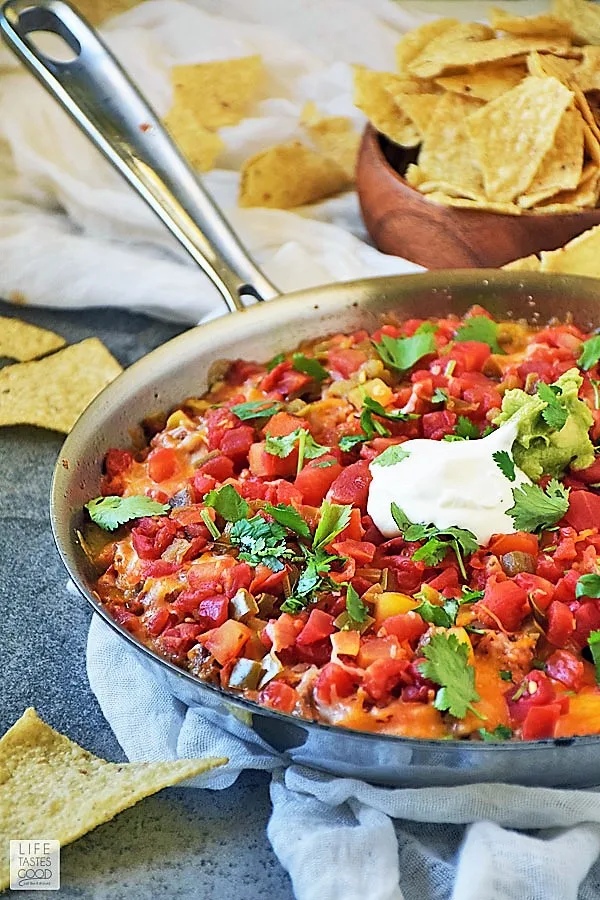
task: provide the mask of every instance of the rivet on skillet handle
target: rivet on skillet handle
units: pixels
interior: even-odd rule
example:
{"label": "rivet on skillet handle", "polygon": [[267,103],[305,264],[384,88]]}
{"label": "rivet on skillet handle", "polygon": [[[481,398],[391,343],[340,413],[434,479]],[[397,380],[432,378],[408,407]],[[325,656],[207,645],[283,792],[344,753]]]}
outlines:
{"label": "rivet on skillet handle", "polygon": [[[280,293],[254,263],[165,130],[157,116],[91,26],[64,0],[7,0],[0,9],[0,29],[5,42],[70,115],[80,128],[149,205],[196,262],[214,282],[232,312],[244,309],[242,295],[250,295],[259,300],[271,299]],[[49,59],[29,37],[34,33],[50,32],[62,38],[76,56],[71,62]]]}

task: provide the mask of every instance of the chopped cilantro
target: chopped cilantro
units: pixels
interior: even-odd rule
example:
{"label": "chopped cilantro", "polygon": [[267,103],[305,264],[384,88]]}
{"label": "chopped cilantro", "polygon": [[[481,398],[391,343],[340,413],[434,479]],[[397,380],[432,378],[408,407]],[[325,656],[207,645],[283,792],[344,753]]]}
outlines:
{"label": "chopped cilantro", "polygon": [[512,673],[510,670],[499,670],[499,675],[500,677],[503,681],[512,682],[513,678]]}
{"label": "chopped cilantro", "polygon": [[591,653],[595,668],[595,675],[596,683],[600,685],[600,630],[595,630],[590,632],[588,639],[588,643]]}
{"label": "chopped cilantro", "polygon": [[504,352],[498,343],[497,336],[498,324],[485,316],[481,315],[479,316],[473,316],[465,320],[463,325],[459,328],[456,334],[456,340],[460,342],[467,341],[475,341],[488,344],[493,353],[500,354]]}
{"label": "chopped cilantro", "polygon": [[323,381],[329,377],[329,372],[314,358],[308,357],[301,353],[294,353],[292,357],[293,368],[297,371],[308,375],[319,383]]}
{"label": "chopped cilantro", "polygon": [[418,613],[424,621],[439,627],[450,628],[455,624],[458,611],[460,605],[458,600],[447,599],[441,606],[436,605],[424,599],[413,611]]}
{"label": "chopped cilantro", "polygon": [[493,452],[492,457],[501,471],[510,482],[514,482],[516,478],[515,466],[514,461],[508,452],[503,450]]}
{"label": "chopped cilantro", "polygon": [[363,443],[369,439],[365,433],[363,432],[353,435],[346,435],[341,438],[339,442],[339,448],[344,452],[348,452],[354,448],[357,444]]}
{"label": "chopped cilantro", "polygon": [[424,356],[434,353],[436,349],[434,335],[431,331],[416,333],[411,337],[394,338],[382,333],[380,342],[374,345],[383,362],[387,365],[399,371],[407,371]]}
{"label": "chopped cilantro", "polygon": [[350,520],[352,510],[352,506],[334,504],[324,500],[320,509],[320,515],[318,524],[313,539],[313,551],[324,547],[328,544],[341,532],[345,529]]}
{"label": "chopped cilantro", "polygon": [[395,464],[407,458],[410,454],[402,449],[402,444],[393,444],[388,447],[378,456],[373,460],[372,464],[374,465],[387,467]]}
{"label": "chopped cilantro", "polygon": [[594,574],[587,574],[579,577],[579,578],[576,584],[576,597],[579,598],[584,597],[596,599],[600,598],[600,575]]}
{"label": "chopped cilantro", "polygon": [[422,651],[427,661],[416,665],[422,675],[441,686],[434,701],[435,708],[449,713],[457,718],[464,718],[469,709],[480,718],[484,718],[471,705],[481,699],[475,688],[475,671],[473,666],[468,663],[468,647],[458,640],[454,633],[434,633]]}
{"label": "chopped cilantro", "polygon": [[299,427],[289,434],[281,436],[271,436],[267,431],[265,447],[266,452],[272,455],[284,458],[290,455],[297,444],[299,453],[298,464],[298,473],[301,469],[305,458],[310,459],[316,458],[323,455],[328,452],[330,448],[318,444],[307,430]]}
{"label": "chopped cilantro", "polygon": [[512,737],[513,733],[511,729],[504,725],[498,725],[492,732],[484,728],[477,729],[484,742],[494,742],[508,740]]}
{"label": "chopped cilantro", "polygon": [[340,449],[346,452],[350,450],[359,443],[363,443],[372,439],[377,435],[385,437],[389,436],[390,432],[385,425],[372,416],[376,415],[391,421],[404,421],[419,417],[415,415],[403,413],[399,410],[387,410],[377,401],[367,395],[363,400],[363,405],[360,419],[361,433],[342,437],[339,442]]}
{"label": "chopped cilantro", "polygon": [[368,395],[363,398],[363,408],[390,421],[404,421],[419,418],[418,414],[404,413],[400,410],[396,409],[387,409]]}
{"label": "chopped cilantro", "polygon": [[271,371],[275,368],[286,359],[286,355],[282,352],[272,358],[267,364],[267,371]]}
{"label": "chopped cilantro", "polygon": [[244,421],[250,419],[271,417],[281,409],[281,403],[266,400],[250,401],[232,406],[231,411],[240,419]]}
{"label": "chopped cilantro", "polygon": [[260,515],[256,515],[249,519],[240,519],[234,523],[229,535],[231,543],[240,549],[239,558],[254,566],[261,564],[270,568],[275,572],[281,571],[285,567],[281,559],[288,559],[294,556],[294,552],[286,546],[286,529],[277,522],[269,522]]}
{"label": "chopped cilantro", "polygon": [[220,532],[211,518],[207,508],[203,508],[200,512],[201,518],[212,537],[216,540],[220,537]]}
{"label": "chopped cilantro", "polygon": [[346,599],[346,609],[349,616],[353,623],[360,625],[364,623],[368,615],[368,608],[350,583],[347,588]]}
{"label": "chopped cilantro", "polygon": [[476,602],[481,599],[482,599],[484,595],[484,591],[476,590],[472,590],[466,586],[463,586],[462,591],[462,595],[460,601],[461,605],[463,604]]}
{"label": "chopped cilantro", "polygon": [[144,495],[132,495],[127,497],[115,496],[98,497],[85,504],[92,521],[104,530],[113,531],[121,525],[131,520],[147,516],[166,515],[170,510],[170,505],[160,503]]}
{"label": "chopped cilantro", "polygon": [[553,525],[561,519],[567,511],[569,504],[569,490],[555,479],[551,479],[545,491],[537,485],[524,483],[521,487],[512,489],[514,504],[507,512],[513,519],[516,530],[520,531],[533,532]]}
{"label": "chopped cilantro", "polygon": [[454,527],[439,529],[435,526],[411,523],[404,513],[393,501],[390,508],[394,520],[406,541],[411,542],[424,540],[425,544],[414,553],[412,559],[423,561],[426,565],[434,566],[443,560],[450,549],[455,553],[462,576],[466,579],[466,572],[462,555],[469,555],[475,552],[478,547],[477,539],[473,533],[465,529]]}
{"label": "chopped cilantro", "polygon": [[600,359],[600,335],[596,335],[583,343],[581,353],[577,361],[579,366],[586,371],[592,368]]}
{"label": "chopped cilantro", "polygon": [[438,331],[439,327],[436,323],[426,320],[419,325],[414,334],[430,333],[434,333]]}
{"label": "chopped cilantro", "polygon": [[412,559],[416,561],[420,561],[424,562],[426,566],[436,566],[444,559],[447,553],[450,548],[448,543],[436,537],[431,537],[413,554]]}
{"label": "chopped cilantro", "polygon": [[443,440],[447,441],[468,440],[480,438],[480,432],[476,425],[466,416],[459,416],[455,429],[453,434],[444,436]]}
{"label": "chopped cilantro", "polygon": [[541,415],[544,420],[550,427],[558,430],[562,429],[566,422],[568,417],[568,411],[562,404],[560,398],[562,391],[558,385],[549,385],[543,382],[539,382],[537,388],[537,395],[546,403],[546,407],[541,411]]}
{"label": "chopped cilantro", "polygon": [[211,490],[206,496],[204,500],[205,506],[212,507],[225,521],[233,523],[248,517],[250,510],[248,503],[243,499],[235,488],[231,484],[226,484],[218,490]]}
{"label": "chopped cilantro", "polygon": [[431,403],[433,404],[442,403],[446,403],[449,397],[448,393],[445,389],[439,388],[435,388],[432,396]]}
{"label": "chopped cilantro", "polygon": [[532,669],[536,669],[542,671],[546,671],[546,665],[545,661],[538,659],[533,659],[530,665]]}
{"label": "chopped cilantro", "polygon": [[310,530],[307,524],[295,508],[282,503],[275,506],[267,502],[264,507],[264,511],[277,521],[280,524],[302,537],[306,538],[310,538]]}

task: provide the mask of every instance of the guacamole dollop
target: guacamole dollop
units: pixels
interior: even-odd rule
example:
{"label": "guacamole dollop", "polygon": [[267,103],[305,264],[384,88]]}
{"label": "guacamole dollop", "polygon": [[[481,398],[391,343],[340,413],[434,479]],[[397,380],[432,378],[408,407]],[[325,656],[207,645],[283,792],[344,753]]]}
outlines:
{"label": "guacamole dollop", "polygon": [[593,421],[592,414],[586,403],[578,398],[578,392],[584,379],[576,368],[572,368],[559,377],[553,386],[559,389],[556,395],[558,400],[568,414],[565,423],[559,430],[547,424],[541,414],[548,404],[537,394],[531,395],[520,389],[513,389],[506,392],[503,398],[501,412],[494,420],[494,425],[499,426],[516,417],[518,429],[513,449],[513,457],[518,467],[534,481],[538,481],[544,474],[559,477],[569,465],[574,469],[582,469],[592,464],[595,458],[594,449],[588,433]]}

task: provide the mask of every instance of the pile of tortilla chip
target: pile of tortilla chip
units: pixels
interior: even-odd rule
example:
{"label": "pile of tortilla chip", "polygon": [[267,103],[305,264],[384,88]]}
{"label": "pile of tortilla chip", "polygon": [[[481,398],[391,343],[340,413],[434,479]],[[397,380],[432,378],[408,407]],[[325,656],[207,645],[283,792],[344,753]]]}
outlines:
{"label": "pile of tortilla chip", "polygon": [[18,361],[0,368],[0,426],[26,424],[68,433],[84,410],[106,385],[116,378],[122,371],[121,366],[97,338],[90,338],[67,347],[63,338],[49,331],[19,320],[0,316],[0,357]]}
{"label": "pile of tortilla chip", "polygon": [[595,226],[573,239],[563,247],[555,250],[541,252],[539,257],[534,254],[516,260],[505,265],[504,269],[514,271],[527,271],[548,272],[577,275],[600,278],[600,226]]}
{"label": "pile of tortilla chip", "polygon": [[113,818],[120,812],[162,789],[206,772],[228,761],[216,758],[184,759],[154,763],[115,764],[96,757],[54,730],[40,719],[34,709],[29,708],[0,740],[0,892],[9,886],[9,841],[39,836],[58,841],[64,846]]}
{"label": "pile of tortilla chip", "polygon": [[598,206],[600,188],[600,7],[589,0],[555,0],[553,12],[525,18],[494,8],[490,12],[490,26],[447,18],[427,23],[403,36],[397,48],[397,73],[387,73],[358,68],[355,74],[355,102],[379,132],[404,148],[418,148],[416,162],[407,165],[405,179],[435,203],[515,215],[573,213]]}

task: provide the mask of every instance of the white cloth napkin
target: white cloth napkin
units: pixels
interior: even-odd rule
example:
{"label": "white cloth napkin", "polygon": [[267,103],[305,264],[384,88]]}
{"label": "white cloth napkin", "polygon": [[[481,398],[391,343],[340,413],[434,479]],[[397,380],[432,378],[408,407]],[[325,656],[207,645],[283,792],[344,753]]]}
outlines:
{"label": "white cloth napkin", "polygon": [[[600,851],[600,794],[595,791],[550,790],[489,784],[450,788],[395,789],[372,786],[356,780],[332,777],[298,766],[283,767],[282,761],[258,736],[251,742],[240,724],[237,737],[214,725],[203,708],[189,708],[172,697],[141,665],[136,654],[96,615],[91,624],[86,655],[90,685],[128,758],[135,761],[211,755],[229,757],[228,766],[194,780],[194,786],[215,789],[228,788],[244,768],[272,771],[271,795],[273,810],[267,832],[274,851],[290,875],[297,900],[490,900],[596,900],[598,896],[598,871],[585,879]],[[511,829],[536,830],[527,835]]]}

